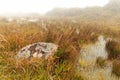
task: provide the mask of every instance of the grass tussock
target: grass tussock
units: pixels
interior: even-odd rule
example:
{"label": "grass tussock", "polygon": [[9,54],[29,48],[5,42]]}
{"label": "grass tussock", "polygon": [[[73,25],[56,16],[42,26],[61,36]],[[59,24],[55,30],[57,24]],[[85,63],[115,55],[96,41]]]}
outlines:
{"label": "grass tussock", "polygon": [[112,73],[114,74],[119,77],[120,77],[120,58],[118,58],[113,62]]}
{"label": "grass tussock", "polygon": [[109,55],[108,56],[109,59],[117,59],[120,55],[120,43],[116,41],[110,40],[112,41],[108,41],[106,45],[106,50],[107,50]]}

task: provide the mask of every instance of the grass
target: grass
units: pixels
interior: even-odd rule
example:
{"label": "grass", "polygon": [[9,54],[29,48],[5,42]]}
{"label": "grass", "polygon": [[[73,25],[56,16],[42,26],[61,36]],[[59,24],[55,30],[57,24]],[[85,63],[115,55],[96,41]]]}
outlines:
{"label": "grass", "polygon": [[113,62],[112,73],[114,74],[119,77],[120,77],[120,59],[118,58]]}
{"label": "grass", "polygon": [[[77,24],[71,23],[71,21],[67,19],[60,20],[58,19],[46,19],[44,25],[44,27],[42,22],[38,22],[34,23],[27,22],[20,24],[16,22],[7,23],[5,22],[0,22],[0,44],[1,42],[0,51],[0,79],[5,80],[84,80],[84,77],[80,75],[82,74],[77,73],[76,66],[79,57],[81,46],[90,43],[95,42],[98,36],[101,35],[119,37],[113,35],[119,35],[119,32],[112,28],[112,29],[106,25],[87,24],[75,23]],[[27,45],[36,42],[51,42],[56,44],[60,46],[59,47],[58,50],[54,56],[45,61],[43,60],[34,58],[29,60],[30,59],[26,59],[16,60],[15,57],[18,51],[23,47]],[[79,30],[80,32],[81,33],[77,33],[76,30]],[[110,35],[109,33],[110,31],[111,33]],[[46,29],[44,28],[45,26],[46,28]],[[108,31],[109,28],[109,32]]]}
{"label": "grass", "polygon": [[112,40],[110,41],[108,41],[106,45],[106,49],[108,52],[108,56],[109,54],[108,58],[111,59],[117,59],[120,55],[120,43],[116,41]]}
{"label": "grass", "polygon": [[97,66],[102,68],[106,66],[105,60],[106,62],[106,60],[101,57],[98,57],[96,61],[96,64]]}

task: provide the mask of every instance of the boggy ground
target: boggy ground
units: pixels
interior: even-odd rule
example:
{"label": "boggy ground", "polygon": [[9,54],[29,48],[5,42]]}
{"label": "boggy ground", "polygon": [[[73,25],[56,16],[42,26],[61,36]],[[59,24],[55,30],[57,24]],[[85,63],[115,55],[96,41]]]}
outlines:
{"label": "boggy ground", "polygon": [[[36,22],[28,22],[18,23],[14,21],[15,22],[3,22],[5,21],[0,22],[0,79],[5,80],[87,80],[87,78],[81,73],[79,73],[77,69],[80,52],[82,46],[87,45],[90,43],[94,43],[96,42],[99,35],[103,35],[105,37],[110,37],[115,38],[119,40],[120,31],[119,27],[114,27],[108,26],[105,24],[91,24],[87,23],[75,22],[75,23],[68,19],[46,19],[43,23],[42,21]],[[59,45],[58,51],[57,51],[55,55],[44,62],[43,60],[39,59],[26,59],[16,60],[15,57],[18,51],[23,47],[27,45],[32,43],[36,43],[37,42],[50,42]],[[105,80],[103,79],[98,77],[101,75],[95,75],[96,79],[101,80]],[[96,71],[93,75],[99,73]],[[102,68],[101,72],[105,72]],[[87,75],[87,73],[84,74]]]}

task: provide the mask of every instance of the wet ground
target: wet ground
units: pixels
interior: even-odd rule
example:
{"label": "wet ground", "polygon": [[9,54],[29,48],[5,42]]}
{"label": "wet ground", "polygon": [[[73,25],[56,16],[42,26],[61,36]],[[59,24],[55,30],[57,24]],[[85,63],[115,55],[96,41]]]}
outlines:
{"label": "wet ground", "polygon": [[[107,57],[108,55],[105,48],[106,42],[106,41],[103,36],[99,36],[98,39],[99,40],[95,42],[97,43],[91,44],[84,46],[83,47],[80,52],[81,53],[79,61],[79,71],[85,79],[86,80],[120,80],[120,78],[119,78],[114,75],[112,75],[112,62],[107,60]],[[101,58],[105,60],[105,64],[107,64],[103,67],[99,67],[96,65],[96,61],[98,57],[103,57]]]}

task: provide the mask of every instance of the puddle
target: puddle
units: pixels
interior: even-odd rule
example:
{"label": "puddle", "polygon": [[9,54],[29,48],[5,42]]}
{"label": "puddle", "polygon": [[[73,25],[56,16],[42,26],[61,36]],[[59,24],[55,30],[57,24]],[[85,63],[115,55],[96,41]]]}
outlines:
{"label": "puddle", "polygon": [[96,62],[96,59],[99,57],[103,57],[101,58],[107,59],[107,55],[108,57],[106,50],[105,49],[106,41],[105,41],[103,36],[99,36],[98,39],[98,41],[94,44],[90,44],[86,46],[83,47],[80,52],[81,53],[80,58],[80,62],[82,62],[82,61],[88,65],[86,66],[90,65],[88,66],[94,66]]}
{"label": "puddle", "polygon": [[111,74],[112,68],[112,62],[108,61],[106,61],[106,66],[102,68],[103,67],[97,67],[96,65],[96,61],[98,57],[102,57],[103,59],[107,59],[108,55],[105,48],[106,42],[104,38],[104,36],[99,36],[98,39],[99,40],[95,42],[97,43],[86,45],[88,46],[83,46],[83,47],[80,52],[81,56],[80,54],[79,65],[78,69],[81,74],[84,74],[81,76],[85,77],[85,80],[120,80],[119,78],[116,78],[116,76],[112,76]]}

